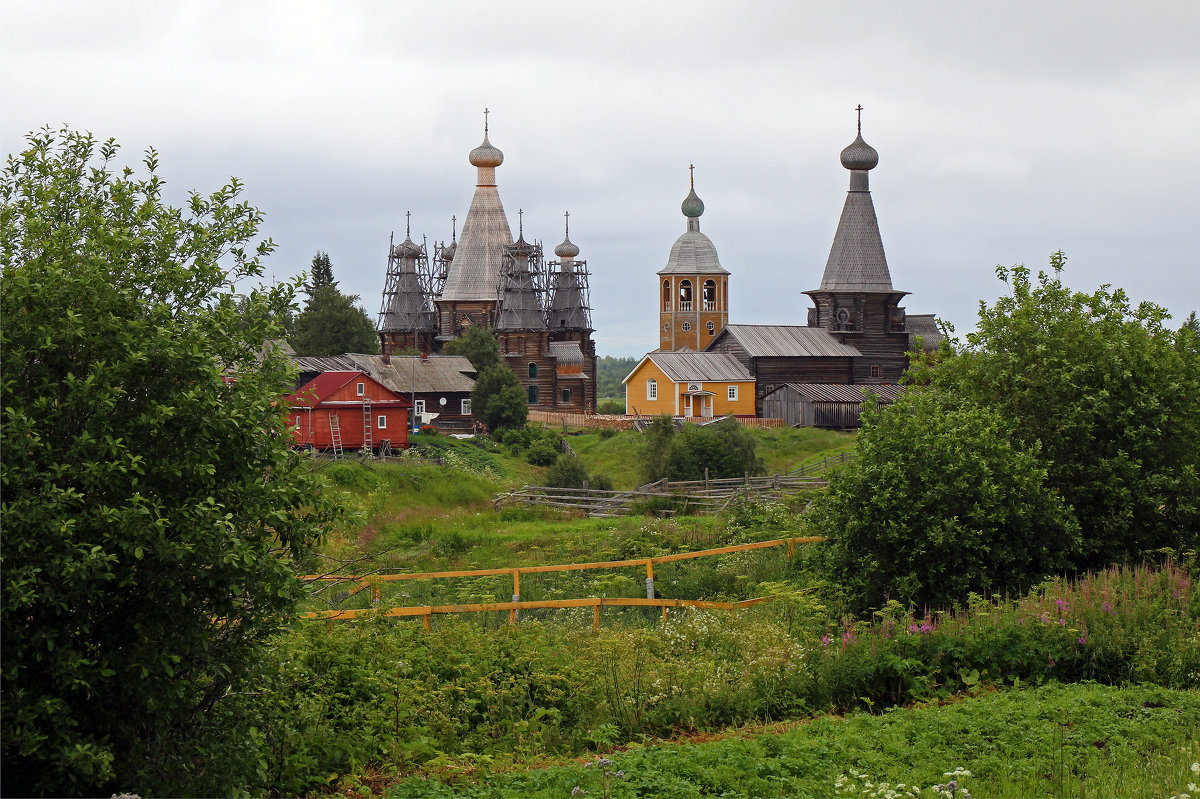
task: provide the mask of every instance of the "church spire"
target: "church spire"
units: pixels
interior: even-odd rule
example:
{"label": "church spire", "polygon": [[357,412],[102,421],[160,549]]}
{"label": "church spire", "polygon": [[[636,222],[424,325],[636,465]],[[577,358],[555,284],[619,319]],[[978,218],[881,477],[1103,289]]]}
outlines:
{"label": "church spire", "polygon": [[878,164],[879,158],[878,152],[863,140],[861,132],[861,104],[855,109],[858,113],[858,129],[856,139],[840,152],[841,165],[850,171],[850,186],[819,289],[825,291],[892,292],[893,288],[888,268],[868,183],[868,172]]}

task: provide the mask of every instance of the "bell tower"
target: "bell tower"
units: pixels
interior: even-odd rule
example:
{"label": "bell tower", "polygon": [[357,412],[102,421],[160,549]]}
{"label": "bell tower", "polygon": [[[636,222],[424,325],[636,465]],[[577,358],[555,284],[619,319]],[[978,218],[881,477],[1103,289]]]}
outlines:
{"label": "bell tower", "polygon": [[674,351],[686,348],[697,351],[703,350],[728,324],[728,272],[720,264],[715,246],[707,236],[700,232],[699,219],[706,208],[694,190],[694,166],[688,166],[692,174],[690,192],[681,205],[681,210],[687,221],[685,231],[672,246],[667,265],[657,273],[659,278],[659,319],[660,351]]}

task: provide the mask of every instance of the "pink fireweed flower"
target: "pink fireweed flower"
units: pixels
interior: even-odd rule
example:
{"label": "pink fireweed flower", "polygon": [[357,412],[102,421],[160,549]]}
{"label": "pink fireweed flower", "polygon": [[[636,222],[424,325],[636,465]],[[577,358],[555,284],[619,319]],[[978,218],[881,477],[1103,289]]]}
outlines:
{"label": "pink fireweed flower", "polygon": [[1102,606],[1104,611],[1107,613],[1111,613],[1113,609],[1111,605],[1106,600]]}
{"label": "pink fireweed flower", "polygon": [[933,631],[933,627],[927,622],[923,622],[920,628],[920,634],[926,634]]}
{"label": "pink fireweed flower", "polygon": [[1086,636],[1082,636],[1078,639],[1078,643],[1082,645],[1086,643]]}
{"label": "pink fireweed flower", "polygon": [[827,647],[830,641],[830,637],[827,635],[821,637],[823,647]]}
{"label": "pink fireweed flower", "polygon": [[919,633],[918,632],[919,628],[918,627],[915,623],[909,626],[909,632],[913,634]]}
{"label": "pink fireweed flower", "polygon": [[1066,622],[1067,621],[1063,618],[1059,618],[1057,623],[1061,626],[1065,626]]}

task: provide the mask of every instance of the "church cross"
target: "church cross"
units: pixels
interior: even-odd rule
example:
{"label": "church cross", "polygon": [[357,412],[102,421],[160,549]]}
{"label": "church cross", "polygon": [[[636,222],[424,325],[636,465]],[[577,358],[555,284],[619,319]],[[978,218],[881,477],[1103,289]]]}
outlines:
{"label": "church cross", "polygon": [[569,211],[564,211],[565,225],[566,235],[565,237],[569,239]]}
{"label": "church cross", "polygon": [[452,215],[452,242],[456,242],[456,216]]}
{"label": "church cross", "polygon": [[485,107],[484,113],[485,117],[485,138],[488,132],[488,118],[489,110]]}
{"label": "church cross", "polygon": [[689,163],[690,181],[691,187],[694,191],[694,165]]}
{"label": "church cross", "polygon": [[406,238],[411,238],[410,226],[410,222],[411,212],[406,212]]}
{"label": "church cross", "polygon": [[519,238],[523,238],[523,209],[518,209],[519,221]]}
{"label": "church cross", "polygon": [[861,134],[861,112],[863,108],[861,104],[857,104],[856,109],[858,116],[858,133]]}

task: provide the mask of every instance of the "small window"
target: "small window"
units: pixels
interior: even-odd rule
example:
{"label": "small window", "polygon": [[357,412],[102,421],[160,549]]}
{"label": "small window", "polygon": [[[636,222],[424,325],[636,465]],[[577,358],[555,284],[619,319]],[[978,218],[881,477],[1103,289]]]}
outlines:
{"label": "small window", "polygon": [[461,399],[461,415],[471,415],[471,401],[468,397],[467,399]]}
{"label": "small window", "polygon": [[664,280],[663,285],[663,311],[671,311],[671,289],[669,280]]}
{"label": "small window", "polygon": [[425,415],[425,400],[416,400],[414,406],[414,413],[418,415]]}
{"label": "small window", "polygon": [[647,381],[646,388],[646,396],[648,400],[657,400],[657,382],[654,378]]}
{"label": "small window", "polygon": [[875,364],[870,366],[870,378],[880,378],[880,369],[879,365]]}
{"label": "small window", "polygon": [[527,402],[532,405],[538,403],[539,393],[539,387],[536,385],[531,385],[527,387]]}
{"label": "small window", "polygon": [[357,396],[365,396],[365,383],[359,382],[357,385]]}
{"label": "small window", "polygon": [[728,386],[727,392],[727,396],[728,400],[732,401],[736,401],[738,398],[738,388],[736,385]]}
{"label": "small window", "polygon": [[683,322],[682,325],[682,329],[685,333],[686,332],[690,331],[691,327],[691,326],[690,322]]}
{"label": "small window", "polygon": [[569,403],[571,400],[571,391],[568,387],[561,390],[561,403]]}
{"label": "small window", "polygon": [[663,328],[664,332],[670,332],[671,327],[669,322],[664,322]]}
{"label": "small window", "polygon": [[386,429],[387,425],[387,417],[382,415],[378,416],[378,422],[377,427],[380,429]]}
{"label": "small window", "polygon": [[715,323],[712,321],[708,321],[706,324],[706,328],[710,334],[713,334],[715,330]]}
{"label": "small window", "polygon": [[536,379],[538,376],[538,365],[531,361],[528,365],[528,377],[531,379]]}

